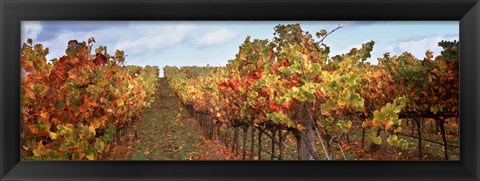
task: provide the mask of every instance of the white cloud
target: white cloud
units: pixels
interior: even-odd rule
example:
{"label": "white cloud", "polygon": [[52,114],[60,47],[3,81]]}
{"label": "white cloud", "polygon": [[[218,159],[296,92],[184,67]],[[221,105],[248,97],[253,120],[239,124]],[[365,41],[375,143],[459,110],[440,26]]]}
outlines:
{"label": "white cloud", "polygon": [[68,41],[75,39],[79,41],[79,42],[83,41],[87,41],[89,37],[86,36],[86,33],[83,34],[71,32],[65,32],[58,34],[58,36],[53,39],[41,42],[34,42],[34,44],[39,43],[43,44],[44,47],[49,48],[49,53],[47,56],[47,60],[53,59],[54,58],[58,58],[63,55],[65,54],[65,50],[67,46]]}
{"label": "white cloud", "polygon": [[198,45],[202,47],[207,46],[211,46],[220,44],[229,40],[230,40],[238,35],[238,33],[227,29],[225,28],[223,28],[206,34],[199,39],[197,43],[198,43]]}
{"label": "white cloud", "polygon": [[456,36],[454,35],[447,34],[443,36],[431,36],[419,37],[416,39],[412,38],[399,40],[400,41],[393,42],[386,46],[380,47],[374,47],[374,50],[372,52],[372,57],[369,61],[374,64],[378,63],[377,58],[382,58],[384,53],[389,52],[391,56],[400,55],[404,52],[409,52],[414,56],[419,59],[423,59],[427,50],[433,51],[433,56],[437,56],[441,54],[442,48],[438,46],[438,42],[445,40],[451,41],[459,39],[458,34]]}
{"label": "white cloud", "polygon": [[[91,37],[95,37],[94,49],[100,45],[107,45],[109,53],[113,53],[116,49],[124,50],[128,56],[126,60],[128,64],[144,65],[149,64],[168,65],[202,65],[208,63],[212,65],[223,64],[229,59],[234,57],[239,45],[244,42],[237,37],[249,35],[253,37],[264,38],[271,37],[272,26],[257,22],[251,26],[247,26],[248,23],[240,26],[230,26],[224,23],[220,24],[191,22],[159,22],[136,21],[124,23],[116,23],[91,29],[86,26],[81,29],[67,28],[60,26],[53,26],[46,23],[22,23],[22,42],[24,37],[34,38],[34,43],[42,43],[46,47],[50,48],[50,54],[47,59],[57,58],[65,54],[65,49],[69,40],[87,41]],[[458,33],[454,32],[449,34],[433,34],[429,32],[422,32],[418,35],[401,34],[397,35],[390,31],[392,36],[380,36],[376,39],[372,39],[376,42],[372,54],[372,58],[366,61],[376,63],[378,57],[382,57],[385,52],[389,52],[393,55],[398,55],[405,51],[410,52],[419,58],[423,58],[427,49],[434,51],[434,55],[438,55],[442,49],[437,46],[439,40],[447,40],[458,39]],[[330,39],[325,40],[332,46],[330,56],[349,52],[353,48],[361,48],[361,44],[370,41],[370,34],[362,35],[362,31],[354,29],[373,22],[339,22],[349,31],[344,34],[334,35],[342,38]],[[351,35],[355,38],[343,38]],[[52,33],[52,28],[59,28]],[[312,25],[313,29],[321,29],[317,27]],[[343,46],[335,46],[336,42]],[[203,59],[197,59],[200,55]],[[330,25],[336,26],[336,23]],[[343,30],[338,32],[343,33]]]}
{"label": "white cloud", "polygon": [[[105,29],[97,30],[89,32],[78,32],[64,31],[58,34],[55,38],[41,42],[34,42],[34,44],[39,43],[43,44],[44,47],[48,47],[50,51],[49,55],[46,56],[48,60],[55,58],[59,58],[60,56],[65,55],[65,50],[67,46],[68,41],[72,40],[76,40],[80,42],[86,41],[91,37],[95,37],[96,41],[100,43],[95,44],[95,47],[102,45],[105,45],[104,42],[108,42],[110,40],[115,39],[115,37],[121,37],[122,32],[117,29],[113,28],[108,28],[110,29]],[[108,50],[111,52],[111,49]]]}
{"label": "white cloud", "polygon": [[193,24],[180,24],[179,25],[166,27],[160,26],[155,26],[145,27],[149,31],[141,31],[146,29],[135,27],[137,28],[133,28],[134,32],[139,35],[131,35],[134,36],[141,37],[138,39],[132,38],[120,41],[115,44],[115,49],[123,50],[129,55],[141,53],[147,50],[158,50],[169,47],[172,47],[182,42],[190,33],[190,32],[196,28]]}
{"label": "white cloud", "polygon": [[36,39],[42,30],[42,26],[39,21],[26,21],[28,22],[23,22],[21,23],[22,37],[22,42],[25,42],[27,38]]}
{"label": "white cloud", "polygon": [[172,47],[184,41],[189,34],[196,27],[191,24],[181,23],[183,24],[171,25],[152,25],[144,24],[136,25],[138,24],[122,27],[114,27],[84,32],[63,31],[58,34],[55,38],[44,41],[34,42],[34,44],[40,43],[49,48],[50,54],[46,56],[48,60],[59,57],[65,54],[65,49],[69,40],[87,41],[91,37],[95,37],[97,43],[94,44],[94,48],[106,45],[109,53],[113,53],[116,49],[125,51],[125,54],[129,56],[146,52],[153,52],[157,53],[163,49]]}
{"label": "white cloud", "polygon": [[428,50],[433,51],[434,55],[439,55],[442,50],[442,48],[438,46],[438,42],[442,41],[443,40],[458,40],[458,37],[445,37],[441,36],[443,37],[432,37],[409,41],[401,42],[397,43],[399,44],[392,50],[396,51],[398,51],[394,53],[401,53],[406,51],[409,52],[416,57],[420,59],[424,57],[425,57],[425,52]]}

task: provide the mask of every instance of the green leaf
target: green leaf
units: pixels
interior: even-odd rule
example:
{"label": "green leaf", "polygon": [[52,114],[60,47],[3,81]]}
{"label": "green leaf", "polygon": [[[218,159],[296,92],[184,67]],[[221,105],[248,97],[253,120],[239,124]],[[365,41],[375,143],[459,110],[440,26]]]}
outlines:
{"label": "green leaf", "polygon": [[392,145],[396,143],[397,143],[398,136],[396,135],[390,135],[388,139],[387,137],[387,142]]}
{"label": "green leaf", "polygon": [[107,128],[106,131],[102,137],[102,139],[106,141],[110,141],[113,140],[114,135],[116,131],[116,127],[115,126],[111,126]]}
{"label": "green leaf", "polygon": [[394,109],[389,109],[385,111],[385,114],[388,115],[393,119],[398,119],[398,114],[397,114],[392,110]]}
{"label": "green leaf", "polygon": [[116,127],[114,126],[109,126],[106,131],[106,132],[114,134],[116,131]]}
{"label": "green leaf", "polygon": [[267,114],[267,118],[271,120],[276,123],[286,124],[286,125],[290,127],[294,127],[294,125],[292,121],[282,112],[275,112]]}
{"label": "green leaf", "polygon": [[289,75],[290,73],[289,69],[288,69],[284,67],[279,67],[281,68],[277,68],[279,69],[277,70],[283,74]]}
{"label": "green leaf", "polygon": [[398,114],[399,113],[401,112],[402,106],[398,105],[400,106],[395,107],[395,109],[393,111]]}
{"label": "green leaf", "polygon": [[33,152],[34,156],[39,157],[41,157],[44,152],[45,151],[35,148],[37,149],[33,149]]}
{"label": "green leaf", "polygon": [[402,127],[397,127],[394,131],[393,129],[393,133],[400,133],[398,132],[402,131]]}
{"label": "green leaf", "polygon": [[315,98],[313,94],[305,90],[302,90],[301,92],[302,94],[307,100],[309,102],[313,101]]}
{"label": "green leaf", "polygon": [[96,53],[102,53],[100,52],[104,51],[104,46],[100,46],[96,49],[95,50]]}
{"label": "green leaf", "polygon": [[355,105],[358,106],[362,106],[363,104],[363,99],[360,95],[356,93],[351,93],[353,94],[350,94],[349,104]]}
{"label": "green leaf", "polygon": [[67,48],[66,51],[66,55],[70,57],[74,57],[76,53],[73,49],[69,48]]}
{"label": "green leaf", "polygon": [[370,129],[370,134],[375,135],[376,135],[379,128],[377,127],[373,127],[371,128]]}
{"label": "green leaf", "polygon": [[373,143],[378,144],[376,145],[380,145],[382,142],[382,141],[380,137],[374,137],[376,138],[372,138]]}
{"label": "green leaf", "polygon": [[[294,73],[299,72],[300,68],[300,65],[297,65],[295,64],[288,67],[288,68],[291,73]],[[299,59],[295,59],[293,60],[297,60]]]}
{"label": "green leaf", "polygon": [[344,120],[342,120],[337,123],[337,124],[342,130],[342,132],[347,133],[351,127],[352,126],[352,122],[350,121]]}
{"label": "green leaf", "polygon": [[321,66],[319,63],[314,63],[312,64],[313,70],[317,73],[321,73],[321,69],[322,71]]}
{"label": "green leaf", "polygon": [[252,104],[253,98],[249,97],[247,99],[247,103]]}
{"label": "green leaf", "polygon": [[318,32],[316,34],[317,37],[320,38],[326,35],[327,33],[328,32],[324,29],[323,29]]}
{"label": "green leaf", "polygon": [[386,119],[386,115],[382,112],[381,111],[379,112],[378,113],[376,118],[381,121],[384,121]]}
{"label": "green leaf", "polygon": [[385,110],[393,110],[393,105],[390,103],[388,103],[384,106]]}
{"label": "green leaf", "polygon": [[43,122],[44,121],[38,121],[37,126],[39,129],[39,130],[43,131],[47,131],[48,128],[47,127]]}
{"label": "green leaf", "polygon": [[258,92],[254,91],[255,92],[251,92],[249,97],[254,98],[258,96],[259,95]]}
{"label": "green leaf", "polygon": [[105,143],[100,139],[96,139],[95,146],[95,147],[97,150],[97,151],[101,153],[102,152],[103,152],[105,145]]}
{"label": "green leaf", "polygon": [[65,102],[61,100],[60,100],[56,102],[55,105],[55,109],[61,111],[59,110],[64,110],[65,108]]}
{"label": "green leaf", "polygon": [[327,90],[330,91],[334,91],[335,89],[338,85],[339,84],[335,81],[330,82],[327,86]]}
{"label": "green leaf", "polygon": [[81,99],[77,98],[76,97],[73,101],[73,105],[76,106],[80,105],[81,103]]}
{"label": "green leaf", "polygon": [[84,153],[76,152],[73,154],[73,159],[76,160],[81,160],[84,156],[85,154]]}
{"label": "green leaf", "polygon": [[407,141],[403,139],[399,140],[399,144],[398,142],[400,148],[403,149],[408,149],[408,145],[409,146]]}
{"label": "green leaf", "polygon": [[57,153],[53,150],[49,150],[47,154],[48,159],[55,159],[55,153]]}
{"label": "green leaf", "polygon": [[102,137],[104,140],[109,141],[113,140],[113,134],[107,133],[105,133]]}
{"label": "green leaf", "polygon": [[325,104],[326,108],[327,109],[331,110],[335,110],[336,109],[334,104],[331,100],[327,100]]}
{"label": "green leaf", "polygon": [[86,153],[85,157],[89,160],[96,160],[97,158],[97,154],[93,149],[89,149]]}

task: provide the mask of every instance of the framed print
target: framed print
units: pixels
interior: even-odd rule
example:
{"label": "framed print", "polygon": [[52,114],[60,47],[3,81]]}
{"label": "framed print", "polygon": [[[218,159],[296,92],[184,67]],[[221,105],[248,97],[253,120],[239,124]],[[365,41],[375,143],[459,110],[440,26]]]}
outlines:
{"label": "framed print", "polygon": [[6,1],[1,1],[1,121],[0,174],[2,180],[44,180],[56,179],[79,180],[155,179],[194,180],[256,180],[260,179],[297,180],[479,180],[478,137],[479,29],[480,5],[476,0],[454,1],[315,1],[81,1]]}

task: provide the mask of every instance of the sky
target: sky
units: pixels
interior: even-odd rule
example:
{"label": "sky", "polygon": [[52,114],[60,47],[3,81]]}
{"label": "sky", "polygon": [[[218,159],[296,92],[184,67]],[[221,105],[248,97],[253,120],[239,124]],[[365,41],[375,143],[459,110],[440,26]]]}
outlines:
{"label": "sky", "polygon": [[331,56],[348,52],[353,47],[361,48],[361,44],[371,40],[375,41],[372,56],[368,61],[376,65],[378,57],[382,57],[384,53],[388,52],[392,55],[398,55],[406,51],[411,53],[418,58],[423,58],[427,49],[433,51],[434,55],[439,55],[441,49],[437,43],[442,40],[459,40],[459,21],[453,21],[22,21],[21,28],[21,35],[22,43],[26,42],[27,38],[32,38],[34,44],[40,43],[49,48],[48,60],[63,56],[69,40],[87,41],[89,37],[94,37],[96,41],[94,48],[101,46],[107,46],[108,53],[113,54],[116,49],[124,51],[127,56],[126,63],[130,65],[157,65],[161,68],[166,65],[175,66],[195,65],[204,66],[208,64],[212,66],[223,66],[231,59],[235,58],[235,55],[247,36],[251,36],[251,39],[273,39],[274,27],[279,24],[287,24],[300,23],[302,29],[314,35],[322,29],[330,31],[339,26],[343,27],[327,37],[324,41],[331,49]]}

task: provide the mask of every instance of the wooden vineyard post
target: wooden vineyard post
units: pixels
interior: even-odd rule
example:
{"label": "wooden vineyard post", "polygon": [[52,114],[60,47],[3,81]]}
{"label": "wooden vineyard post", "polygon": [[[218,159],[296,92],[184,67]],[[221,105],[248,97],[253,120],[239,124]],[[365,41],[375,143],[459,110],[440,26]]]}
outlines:
{"label": "wooden vineyard post", "polygon": [[242,155],[242,159],[245,160],[246,158],[246,145],[248,133],[248,127],[246,126],[244,127],[243,128],[244,133],[243,136],[243,143],[242,150],[243,154]]}
{"label": "wooden vineyard post", "polygon": [[271,160],[274,160],[275,150],[275,146],[276,140],[275,138],[277,129],[273,128],[271,132],[272,132],[272,136],[271,141],[272,139],[271,148]]}
{"label": "wooden vineyard post", "polygon": [[262,144],[262,131],[264,131],[260,128],[258,128],[259,132],[258,137],[258,160],[261,160],[262,156],[261,158]]}
{"label": "wooden vineyard post", "polygon": [[314,157],[315,148],[314,141],[313,136],[314,138],[314,132],[313,128],[314,126],[314,122],[311,116],[309,116],[310,112],[309,111],[310,104],[308,103],[302,103],[300,106],[299,116],[300,124],[305,128],[301,131],[296,131],[297,146],[298,154],[298,159],[301,160],[314,160],[315,155]]}
{"label": "wooden vineyard post", "polygon": [[[413,136],[414,132],[414,128],[412,127],[411,131],[410,135]],[[413,127],[413,122],[416,121],[414,122],[419,121],[415,119],[417,118],[414,119],[412,119],[412,125]],[[407,119],[407,121],[408,123],[410,119]]]}
{"label": "wooden vineyard post", "polygon": [[208,115],[210,114],[206,114],[208,123],[209,125],[209,135],[211,140],[215,139],[214,138],[214,127],[215,127],[212,118],[211,120],[211,116]]}
{"label": "wooden vineyard post", "polygon": [[447,147],[448,149],[447,143],[445,130],[444,123],[444,119],[438,118],[437,117],[437,122],[440,127],[440,129],[442,136],[443,143],[444,149],[444,155],[446,160],[449,160],[448,154],[448,150]]}
{"label": "wooden vineyard post", "polygon": [[[283,160],[283,142],[282,129],[277,130],[279,131],[279,155],[278,160]],[[286,136],[286,133],[285,134]]]}
{"label": "wooden vineyard post", "polygon": [[234,127],[234,133],[233,137],[234,135],[233,139],[232,150],[233,151],[235,156],[239,155],[238,154],[238,127]]}
{"label": "wooden vineyard post", "polygon": [[362,142],[361,140],[362,144],[361,142],[361,147],[364,148],[365,136],[365,128],[362,128]]}
{"label": "wooden vineyard post", "polygon": [[250,143],[251,143],[250,147],[251,145],[250,150],[250,159],[253,160],[254,160],[254,153],[255,137],[255,126],[252,125],[251,128],[251,136]]}
{"label": "wooden vineyard post", "polygon": [[349,136],[348,131],[346,134],[345,132],[346,138],[346,142],[348,145],[349,141]]}
{"label": "wooden vineyard post", "polygon": [[421,160],[423,159],[422,148],[422,144],[421,140],[422,142],[421,133],[422,135],[421,130],[421,125],[418,119],[415,119],[416,124],[417,126],[418,142],[418,143],[419,159]]}

